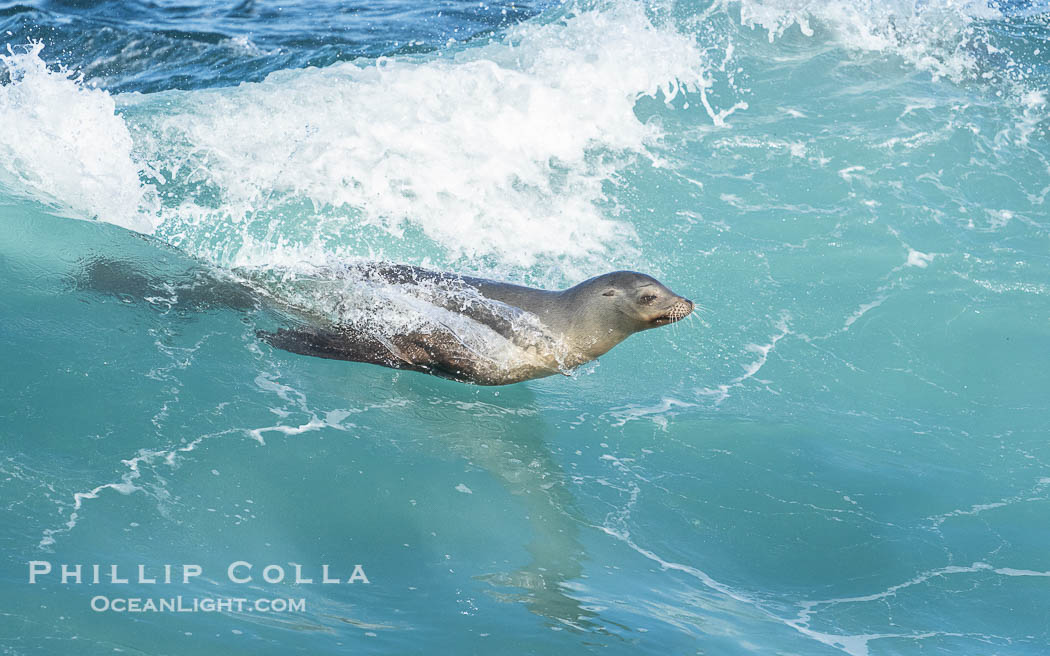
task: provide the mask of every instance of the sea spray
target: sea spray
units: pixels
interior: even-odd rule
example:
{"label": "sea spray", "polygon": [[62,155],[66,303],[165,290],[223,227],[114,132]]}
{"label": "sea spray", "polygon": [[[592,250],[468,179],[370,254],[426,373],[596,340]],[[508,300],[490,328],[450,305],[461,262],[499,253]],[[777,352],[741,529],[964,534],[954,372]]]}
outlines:
{"label": "sea spray", "polygon": [[132,156],[133,142],[127,127],[116,111],[115,100],[107,92],[87,86],[76,76],[65,70],[50,70],[41,58],[42,43],[34,43],[27,47],[15,48],[8,46],[6,55],[0,55],[0,65],[7,70],[10,81],[0,86],[0,184],[13,193],[31,197],[53,208],[55,212],[74,218],[100,220],[145,233],[152,232],[158,224],[157,205],[153,188],[140,182],[138,165]]}
{"label": "sea spray", "polygon": [[[522,25],[491,45],[456,50],[439,57],[408,57],[276,73],[263,82],[227,89],[128,98],[125,108],[136,113],[137,152],[158,174],[150,179],[164,194],[164,234],[184,239],[186,231],[195,233],[187,247],[211,259],[248,265],[272,258],[275,247],[286,249],[313,239],[293,230],[306,225],[345,244],[356,234],[377,227],[396,238],[413,229],[445,252],[447,261],[491,256],[505,268],[559,262],[572,269],[634,252],[634,230],[605,199],[617,172],[663,138],[659,123],[640,121],[633,108],[641,95],[667,100],[701,90],[706,83],[706,60],[688,36],[655,27],[640,7],[626,4],[555,17],[547,23]],[[309,259],[322,261],[334,254],[320,243]],[[293,228],[285,218],[290,212],[299,217]],[[355,254],[336,250],[338,258]]]}

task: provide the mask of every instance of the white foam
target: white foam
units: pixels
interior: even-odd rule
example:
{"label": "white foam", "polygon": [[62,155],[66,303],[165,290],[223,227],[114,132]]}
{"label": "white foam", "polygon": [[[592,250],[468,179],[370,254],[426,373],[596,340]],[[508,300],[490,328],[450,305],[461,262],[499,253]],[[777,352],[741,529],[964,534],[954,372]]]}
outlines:
{"label": "white foam", "polygon": [[910,248],[908,255],[906,265],[920,268],[924,268],[928,267],[929,263],[933,261],[935,254],[927,254]]}
{"label": "white foam", "polygon": [[114,99],[103,91],[87,87],[65,72],[50,71],[39,56],[43,46],[38,43],[16,51],[8,45],[8,55],[0,55],[0,64],[8,70],[12,82],[0,86],[0,184],[16,193],[28,195],[51,206],[58,213],[74,218],[97,219],[142,232],[152,232],[157,223],[156,204],[151,187],[142,185],[139,179],[139,168],[132,156],[132,138],[124,122],[116,113]]}
{"label": "white foam", "polygon": [[880,306],[887,300],[887,296],[881,296],[873,301],[860,305],[856,311],[844,321],[843,331],[848,331],[852,325],[866,314],[867,312]]}
{"label": "white foam", "polygon": [[676,408],[685,408],[694,407],[695,404],[671,398],[662,398],[659,402],[649,405],[629,404],[609,411],[610,418],[614,420],[613,427],[621,427],[632,421],[649,419],[662,430],[667,431],[669,419],[676,414]]}
{"label": "white foam", "polygon": [[[653,25],[642,7],[629,2],[546,22],[529,22],[511,30],[501,42],[434,57],[408,57],[276,73],[262,82],[231,88],[123,98],[128,109],[147,102],[140,124],[143,135],[139,146],[157,184],[184,194],[167,208],[165,234],[173,236],[219,224],[241,225],[243,233],[267,233],[266,205],[288,198],[307,200],[319,217],[318,230],[347,237],[371,225],[399,237],[405,230],[419,230],[453,257],[493,256],[509,266],[530,266],[543,259],[576,260],[625,252],[635,240],[633,226],[602,209],[603,187],[616,171],[661,139],[658,125],[638,120],[635,101],[644,94],[669,100],[708,85],[703,57],[692,38]],[[283,241],[272,234],[257,251],[270,258],[274,247],[306,243],[301,235]],[[201,182],[203,192],[187,192],[189,179]],[[324,243],[306,248],[316,253]],[[713,115],[724,120],[725,109]]]}
{"label": "white foam", "polygon": [[[635,228],[606,204],[604,186],[637,157],[647,158],[664,133],[656,122],[642,122],[634,112],[638,98],[649,95],[669,102],[685,93],[704,93],[713,83],[704,56],[692,37],[653,23],[640,4],[614,1],[584,12],[561,8],[509,30],[501,40],[485,45],[469,44],[441,53],[278,72],[263,81],[231,88],[113,96],[45,66],[38,46],[2,58],[14,81],[0,88],[0,183],[80,218],[96,218],[142,232],[153,232],[192,253],[225,265],[326,260],[332,256],[373,256],[368,235],[392,235],[376,247],[398,242],[407,231],[424,234],[446,260],[485,256],[500,269],[551,264],[571,277],[634,252]],[[744,106],[717,108],[701,97],[715,123]]]}
{"label": "white foam", "polygon": [[312,417],[309,421],[299,426],[277,425],[258,428],[248,430],[249,436],[261,445],[265,445],[263,434],[269,432],[273,432],[280,433],[289,437],[321,429],[330,426],[327,422],[316,417]]}
{"label": "white foam", "polygon": [[1023,105],[1028,108],[1036,108],[1041,107],[1047,103],[1046,91],[1038,90],[1030,90],[1023,95],[1022,100]]}
{"label": "white foam", "polygon": [[1017,577],[1050,577],[1050,571],[1040,571],[1023,569],[1009,568],[995,568],[995,573],[1006,576]]}
{"label": "white foam", "polygon": [[[923,639],[941,634],[936,632],[903,634],[863,634],[855,635],[820,632],[809,627],[809,618],[813,606],[832,602],[803,602],[803,610],[797,619],[785,618],[766,606],[765,602],[716,579],[698,568],[687,564],[666,560],[655,552],[637,544],[627,529],[621,526],[610,526],[608,520],[606,524],[595,528],[620,541],[642,556],[658,564],[662,570],[675,571],[692,577],[708,589],[757,612],[759,616],[794,630],[805,637],[852,656],[869,656],[869,642],[881,639],[896,638]],[[635,489],[632,493],[631,504],[638,497]],[[620,517],[614,519],[623,521]]]}
{"label": "white foam", "polygon": [[989,218],[989,222],[990,230],[998,230],[1006,226],[1015,218],[1015,214],[1012,210],[1004,209],[993,210],[989,208],[986,212]]}
{"label": "white foam", "polygon": [[784,311],[775,325],[779,332],[771,336],[770,341],[762,345],[750,343],[744,347],[749,352],[758,354],[758,358],[747,364],[740,365],[745,369],[743,374],[734,378],[727,383],[720,384],[715,388],[703,388],[696,391],[699,395],[712,398],[714,405],[718,406],[730,396],[730,390],[744,385],[747,380],[753,378],[766,363],[770,354],[775,348],[778,342],[791,333],[790,325],[791,315]]}
{"label": "white foam", "polygon": [[1001,13],[984,0],[892,0],[888,2],[836,0],[740,0],[740,17],[743,24],[752,28],[765,30],[770,42],[783,37],[796,26],[803,35],[813,38],[819,25],[842,45],[852,50],[878,52],[897,55],[916,68],[930,73],[934,78],[947,77],[954,80],[971,79],[978,73],[972,45],[973,25],[976,20],[1000,18]]}
{"label": "white foam", "polygon": [[864,171],[866,167],[857,165],[855,166],[850,166],[842,169],[838,172],[840,177],[847,182],[851,182],[858,177],[859,172]]}

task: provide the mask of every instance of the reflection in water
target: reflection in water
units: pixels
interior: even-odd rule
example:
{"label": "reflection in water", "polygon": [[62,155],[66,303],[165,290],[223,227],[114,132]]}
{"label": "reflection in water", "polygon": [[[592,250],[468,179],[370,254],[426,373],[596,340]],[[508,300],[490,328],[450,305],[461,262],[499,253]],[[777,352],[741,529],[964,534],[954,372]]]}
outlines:
{"label": "reflection in water", "polygon": [[76,277],[75,287],[80,290],[94,291],[117,296],[130,302],[143,301],[156,308],[173,311],[178,315],[220,309],[249,310],[260,307],[259,296],[249,287],[231,279],[223,278],[218,272],[204,268],[188,259],[168,264],[162,271],[157,264],[95,257],[84,260]]}
{"label": "reflection in water", "polygon": [[510,602],[525,603],[530,610],[555,622],[559,626],[585,631],[601,630],[594,611],[585,609],[564,584],[582,575],[586,553],[578,537],[581,518],[568,488],[569,480],[540,436],[549,432],[536,408],[533,392],[525,386],[502,388],[498,403],[479,399],[476,389],[444,386],[451,394],[439,399],[433,399],[433,388],[406,380],[405,394],[419,393],[413,401],[436,439],[434,444],[485,470],[522,504],[532,537],[525,547],[532,560],[518,570],[480,574],[476,578],[492,585],[495,598]]}

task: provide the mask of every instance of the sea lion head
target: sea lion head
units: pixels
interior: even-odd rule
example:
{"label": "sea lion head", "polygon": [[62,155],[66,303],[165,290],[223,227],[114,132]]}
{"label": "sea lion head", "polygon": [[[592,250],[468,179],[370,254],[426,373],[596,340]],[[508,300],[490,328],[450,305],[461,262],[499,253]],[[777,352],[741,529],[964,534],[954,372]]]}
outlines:
{"label": "sea lion head", "polygon": [[594,298],[592,304],[616,315],[621,322],[630,328],[631,333],[677,322],[689,315],[695,306],[692,301],[676,294],[657,280],[649,275],[628,271],[619,271],[602,275],[583,283]]}
{"label": "sea lion head", "polygon": [[690,314],[695,306],[692,301],[676,294],[651,276],[631,271],[617,271],[592,278],[569,290],[576,313],[575,330],[577,338],[583,332],[588,332],[596,354],[604,352],[623,339],[634,333],[679,321]]}

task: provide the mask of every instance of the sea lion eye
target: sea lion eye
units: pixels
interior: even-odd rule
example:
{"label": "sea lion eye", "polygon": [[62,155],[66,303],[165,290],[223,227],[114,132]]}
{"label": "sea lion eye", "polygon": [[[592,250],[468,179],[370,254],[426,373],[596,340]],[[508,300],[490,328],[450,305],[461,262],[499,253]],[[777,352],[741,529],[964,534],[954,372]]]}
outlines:
{"label": "sea lion eye", "polygon": [[640,298],[640,302],[647,305],[653,303],[657,298],[657,296],[649,294],[644,295]]}

